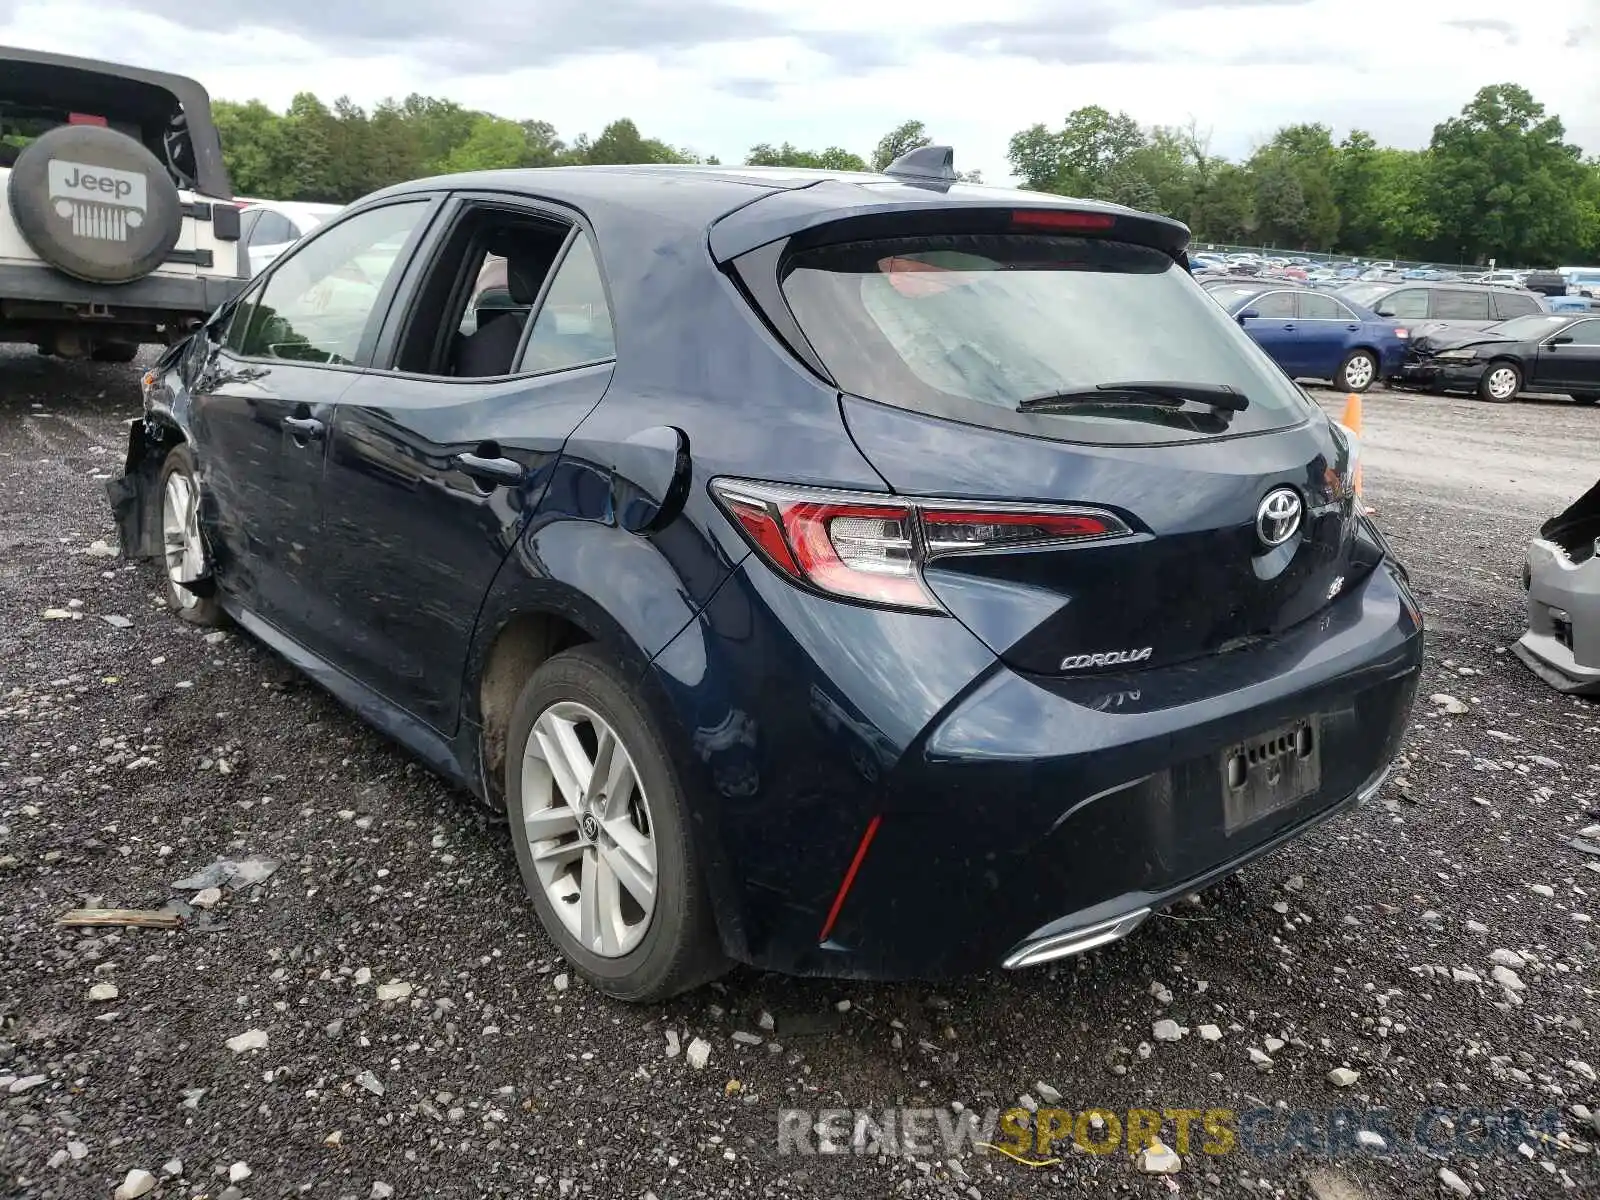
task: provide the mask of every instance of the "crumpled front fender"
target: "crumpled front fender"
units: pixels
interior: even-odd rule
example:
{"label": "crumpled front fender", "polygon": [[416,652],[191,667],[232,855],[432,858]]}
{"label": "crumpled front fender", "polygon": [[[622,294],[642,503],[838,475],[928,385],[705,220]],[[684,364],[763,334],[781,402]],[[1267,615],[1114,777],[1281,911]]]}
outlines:
{"label": "crumpled front fender", "polygon": [[137,418],[128,422],[128,440],[123,474],[106,481],[106,491],[116,526],[122,554],[126,558],[139,560],[161,557],[162,547],[158,486],[160,465],[168,448],[165,444],[164,431],[146,418]]}

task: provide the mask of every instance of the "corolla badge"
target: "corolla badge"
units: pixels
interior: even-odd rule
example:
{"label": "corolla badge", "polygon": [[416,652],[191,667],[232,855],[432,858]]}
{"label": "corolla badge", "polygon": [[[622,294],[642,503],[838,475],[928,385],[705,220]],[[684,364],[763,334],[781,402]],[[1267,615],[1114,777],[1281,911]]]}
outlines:
{"label": "corolla badge", "polygon": [[1148,660],[1152,655],[1153,647],[1146,646],[1141,648],[1117,651],[1068,656],[1062,660],[1060,668],[1063,672],[1093,667],[1132,664]]}
{"label": "corolla badge", "polygon": [[1299,530],[1303,516],[1303,503],[1298,493],[1293,488],[1280,487],[1268,492],[1259,505],[1256,520],[1256,529],[1259,540],[1268,548],[1274,548],[1285,543]]}

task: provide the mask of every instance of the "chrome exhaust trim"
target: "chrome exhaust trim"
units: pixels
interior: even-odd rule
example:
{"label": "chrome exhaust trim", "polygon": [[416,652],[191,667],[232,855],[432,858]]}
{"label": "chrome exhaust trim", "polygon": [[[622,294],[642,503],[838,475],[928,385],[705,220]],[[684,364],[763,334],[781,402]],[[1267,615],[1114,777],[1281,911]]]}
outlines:
{"label": "chrome exhaust trim", "polygon": [[1147,907],[1078,930],[1046,937],[1026,943],[1006,958],[1003,963],[1005,969],[1014,969],[1035,965],[1083,953],[1121,939],[1138,927],[1151,915],[1151,909]]}

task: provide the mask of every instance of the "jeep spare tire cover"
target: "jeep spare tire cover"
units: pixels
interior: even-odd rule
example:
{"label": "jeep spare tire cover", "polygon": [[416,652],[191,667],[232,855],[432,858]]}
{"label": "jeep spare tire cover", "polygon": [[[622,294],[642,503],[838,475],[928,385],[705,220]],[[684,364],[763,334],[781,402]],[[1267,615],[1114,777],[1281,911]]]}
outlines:
{"label": "jeep spare tire cover", "polygon": [[177,188],[156,156],[134,139],[105,127],[73,124],[48,130],[20,153],[10,174],[8,204],[22,238],[46,262],[78,280],[100,283],[124,283],[144,277],[161,265],[175,246],[182,230],[182,204]]}

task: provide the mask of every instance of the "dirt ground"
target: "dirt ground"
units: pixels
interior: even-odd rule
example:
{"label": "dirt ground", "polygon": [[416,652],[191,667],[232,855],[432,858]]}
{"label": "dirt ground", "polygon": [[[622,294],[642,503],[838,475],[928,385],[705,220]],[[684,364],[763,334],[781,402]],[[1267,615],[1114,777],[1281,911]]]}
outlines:
{"label": "dirt ground", "polygon": [[[1429,622],[1427,675],[1396,775],[1378,798],[1110,948],[1051,969],[989,975],[939,989],[790,980],[744,971],[659,1009],[617,1006],[568,976],[523,901],[505,831],[242,634],[210,639],[161,610],[154,570],[102,554],[113,535],[101,481],[118,468],[124,421],[138,411],[135,369],[66,363],[0,350],[0,1141],[0,1195],[35,1198],[109,1197],[133,1170],[153,1175],[152,1197],[260,1197],[766,1197],[1160,1195],[1346,1198],[1599,1194],[1600,1024],[1600,858],[1569,843],[1600,818],[1600,708],[1550,692],[1507,652],[1522,627],[1521,559],[1529,534],[1600,474],[1600,411],[1559,402],[1501,405],[1377,392],[1366,398],[1366,487],[1381,524],[1411,569]],[[957,1101],[971,1112],[1015,1106],[1253,1112],[1260,1135],[1217,1154],[1191,1144],[1176,1175],[1154,1176],[1130,1155],[1060,1147],[1051,1166],[1027,1165],[968,1143],[958,1153],[779,1155],[779,1109],[943,1108]],[[219,859],[271,858],[277,869],[171,929],[62,929],[56,918],[82,905],[158,909],[203,898],[172,885]],[[1318,1132],[1336,1109],[1387,1114],[1390,1135],[1329,1150]],[[1474,1123],[1508,1108],[1552,1122],[1496,1142]],[[1430,1105],[1442,1113],[1426,1152],[1407,1136]],[[711,1047],[703,1070],[686,1061],[693,1038]]]}

